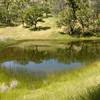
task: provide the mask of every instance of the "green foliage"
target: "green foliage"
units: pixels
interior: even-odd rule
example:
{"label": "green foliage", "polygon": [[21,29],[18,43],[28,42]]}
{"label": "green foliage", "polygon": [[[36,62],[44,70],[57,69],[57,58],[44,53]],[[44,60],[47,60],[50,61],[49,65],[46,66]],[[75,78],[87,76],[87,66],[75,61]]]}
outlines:
{"label": "green foliage", "polygon": [[78,8],[77,1],[75,0],[67,0],[69,8],[71,9],[71,13],[74,15],[71,16],[73,16],[75,20],[76,18],[76,12]]}
{"label": "green foliage", "polygon": [[0,10],[1,8],[0,13],[0,22],[7,25],[11,25],[15,22],[17,21],[19,15],[17,7],[16,2],[13,1],[15,0],[6,0],[8,1],[4,0],[3,0],[0,5]]}
{"label": "green foliage", "polygon": [[46,3],[44,6],[43,4],[43,11],[45,15],[46,13],[46,17],[48,17],[48,14],[52,13],[51,12],[49,7]]}
{"label": "green foliage", "polygon": [[36,6],[34,6],[30,7],[30,8],[26,10],[24,17],[24,20],[27,26],[34,28],[32,29],[37,29],[37,26],[38,22],[42,22],[43,20],[43,13],[42,9]]}
{"label": "green foliage", "polygon": [[77,4],[75,0],[67,0],[67,6],[64,10],[59,13],[58,20],[58,25],[59,23],[62,27],[63,25],[68,27],[67,28],[68,33],[73,34],[74,34],[75,28],[76,18],[77,18],[76,14],[77,8]]}
{"label": "green foliage", "polygon": [[97,19],[96,22],[96,24],[99,28],[100,24],[100,19]]}
{"label": "green foliage", "polygon": [[80,27],[83,33],[87,30],[87,31],[90,30],[90,27],[93,27],[94,22],[93,17],[93,13],[95,12],[92,12],[91,8],[84,6],[86,7],[83,6],[82,8],[82,4],[80,9],[78,9],[76,14],[79,25],[80,24],[79,28]]}
{"label": "green foliage", "polygon": [[[34,0],[0,0],[0,25],[16,25],[23,24],[23,27],[26,23],[26,25],[35,29],[37,28],[37,23],[42,21],[43,20],[43,16],[48,17],[49,14],[53,14],[51,15],[56,16],[58,15],[58,25],[62,26],[66,26],[67,30],[67,32],[71,34],[71,35],[76,33],[80,35],[81,32],[83,36],[84,31],[85,32],[90,31],[98,28],[99,26],[99,7],[98,10],[96,6],[96,8],[91,6],[90,5],[88,0]],[[94,5],[96,5],[95,3]]]}
{"label": "green foliage", "polygon": [[23,24],[24,27],[24,15],[27,8],[28,10],[29,5],[30,7],[29,0],[18,0],[16,3],[17,6],[18,4],[18,9],[16,10],[19,10],[19,16],[18,21],[22,24]]}
{"label": "green foliage", "polygon": [[61,26],[65,26],[69,29],[68,33],[80,35],[80,34],[83,35],[85,33],[90,31],[90,32],[96,28],[97,24],[97,18],[95,18],[95,13],[93,9],[89,6],[89,2],[85,0],[86,1],[81,0],[83,1],[77,0],[67,0],[67,6],[63,11],[59,13],[58,20],[58,24],[59,22]]}
{"label": "green foliage", "polygon": [[70,34],[72,34],[74,30],[75,25],[74,20],[73,14],[72,13],[70,9],[64,9],[63,11],[59,13],[58,18],[59,16],[58,20],[58,24],[61,28],[62,24],[63,26],[67,26],[67,29]]}
{"label": "green foliage", "polygon": [[47,0],[47,3],[51,13],[54,15],[56,15],[65,8],[65,4],[66,4],[65,0]]}

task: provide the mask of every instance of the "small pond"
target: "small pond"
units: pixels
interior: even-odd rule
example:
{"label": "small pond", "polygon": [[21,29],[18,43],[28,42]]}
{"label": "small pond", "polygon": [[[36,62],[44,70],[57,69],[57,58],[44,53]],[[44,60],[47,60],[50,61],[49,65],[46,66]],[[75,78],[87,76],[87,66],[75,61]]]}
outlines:
{"label": "small pond", "polygon": [[[38,76],[44,76],[48,74],[56,73],[60,73],[60,72],[72,70],[77,69],[81,67],[84,67],[89,64],[100,60],[100,41],[83,41],[69,42],[65,42],[54,44],[53,42],[48,44],[47,42],[40,44],[36,42],[34,44],[34,41],[31,41],[31,43],[32,45],[25,47],[21,47],[16,44],[11,45],[1,50],[0,51],[0,69],[2,68],[6,70],[6,71],[10,71],[12,73],[18,73],[19,75],[22,73]],[[26,44],[28,43],[24,41],[24,44]]]}

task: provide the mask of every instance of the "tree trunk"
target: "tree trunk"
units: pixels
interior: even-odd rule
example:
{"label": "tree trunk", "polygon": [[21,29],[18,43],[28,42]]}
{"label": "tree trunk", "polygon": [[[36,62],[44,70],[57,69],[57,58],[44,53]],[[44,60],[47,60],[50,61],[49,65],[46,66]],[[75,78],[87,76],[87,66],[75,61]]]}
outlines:
{"label": "tree trunk", "polygon": [[37,28],[37,22],[35,22],[34,25],[34,30],[38,29]]}
{"label": "tree trunk", "polygon": [[37,27],[37,23],[34,24],[34,28],[36,31]]}

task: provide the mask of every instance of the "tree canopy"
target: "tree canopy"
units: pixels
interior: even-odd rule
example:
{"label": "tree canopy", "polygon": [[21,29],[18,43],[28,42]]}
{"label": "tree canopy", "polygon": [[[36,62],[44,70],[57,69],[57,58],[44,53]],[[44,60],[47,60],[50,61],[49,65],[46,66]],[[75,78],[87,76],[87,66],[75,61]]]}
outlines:
{"label": "tree canopy", "polygon": [[91,0],[1,0],[0,3],[0,24],[3,25],[17,25],[24,24],[34,29],[37,29],[37,26],[38,22],[42,22],[45,17],[48,17],[49,14],[58,18],[58,20],[57,22],[59,26],[65,26],[67,30],[67,31],[70,35],[74,34],[78,33],[76,34],[82,33],[81,36],[82,35],[86,32],[91,32],[99,27],[100,23],[99,16],[99,9],[100,9],[97,5],[97,7],[93,7],[98,4],[95,4],[95,2],[93,6],[93,1],[91,4]]}

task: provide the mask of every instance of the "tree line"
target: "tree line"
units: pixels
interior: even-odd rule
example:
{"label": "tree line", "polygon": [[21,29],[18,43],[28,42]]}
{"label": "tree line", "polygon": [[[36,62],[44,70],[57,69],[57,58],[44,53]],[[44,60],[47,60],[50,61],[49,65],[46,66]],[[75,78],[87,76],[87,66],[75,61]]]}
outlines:
{"label": "tree line", "polygon": [[100,31],[99,29],[98,29],[100,25],[99,12],[97,14],[96,9],[93,8],[93,6],[91,6],[89,2],[91,0],[67,0],[67,5],[65,9],[60,12],[58,16],[59,16],[58,23],[59,26],[67,26],[66,29],[70,35],[76,34],[79,35],[83,36],[84,35],[94,35],[92,34],[98,30]]}
{"label": "tree line", "polygon": [[99,28],[100,24],[99,14],[98,11],[91,6],[90,5],[89,0],[0,0],[0,24],[3,25],[17,25],[22,24],[23,26],[25,25],[32,28],[36,30],[38,22],[43,22],[43,20],[44,18],[50,16],[48,15],[56,16],[58,20],[57,23],[58,26],[60,27],[64,26],[65,28],[65,32],[70,34],[71,35],[75,34],[82,35],[85,33],[96,31]]}
{"label": "tree line", "polygon": [[1,0],[0,3],[0,24],[3,25],[13,25],[24,24],[22,25],[26,24],[26,25],[35,29],[37,28],[36,26],[38,22],[42,22],[42,19],[45,17],[42,15],[46,14],[47,17],[48,13],[50,13],[50,11],[47,3],[45,1],[44,3],[36,2],[29,0]]}

